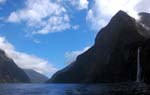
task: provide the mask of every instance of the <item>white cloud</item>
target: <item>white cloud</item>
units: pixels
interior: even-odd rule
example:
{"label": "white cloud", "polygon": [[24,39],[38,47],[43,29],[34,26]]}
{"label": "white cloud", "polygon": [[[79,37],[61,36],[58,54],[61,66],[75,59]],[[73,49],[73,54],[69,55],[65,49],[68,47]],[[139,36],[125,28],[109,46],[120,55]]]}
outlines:
{"label": "white cloud", "polygon": [[86,19],[88,22],[89,23],[93,26],[89,28],[92,28],[94,30],[99,30],[100,27],[104,27],[107,23],[107,21],[110,19],[107,17],[103,17],[99,15],[98,16],[98,12],[97,14],[93,9],[90,9],[88,12]]}
{"label": "white cloud", "polygon": [[94,0],[93,8],[89,9],[86,19],[87,17],[87,21],[91,24],[93,29],[98,30],[99,30],[101,26],[102,27],[106,25],[109,21],[113,15],[114,15],[120,10],[122,10],[126,12],[131,16],[137,19],[138,19],[138,12],[150,12],[150,5],[149,7],[150,0]]}
{"label": "white cloud", "polygon": [[70,28],[70,18],[66,10],[61,4],[61,3],[48,0],[27,0],[24,8],[13,12],[9,15],[8,20],[10,22],[16,23],[18,22],[22,22],[22,21],[27,23],[30,27],[32,27],[36,28],[33,34],[47,34],[51,32],[59,32]]}
{"label": "white cloud", "polygon": [[13,22],[20,22],[20,18],[18,14],[14,12],[12,12],[9,17],[8,20],[8,21]]}
{"label": "white cloud", "polygon": [[90,3],[86,0],[79,0],[79,9],[88,9],[88,5]]}
{"label": "white cloud", "polygon": [[69,18],[68,15],[66,15],[63,17],[55,16],[48,19],[47,25],[44,26],[43,29],[42,29],[38,31],[34,31],[33,34],[48,34],[50,32],[60,32],[64,30],[69,29],[71,27],[69,23],[67,22],[69,22]]}
{"label": "white cloud", "polygon": [[37,44],[41,43],[41,41],[37,39],[33,39],[33,41],[36,45]]}
{"label": "white cloud", "polygon": [[69,0],[69,4],[70,3],[76,8],[79,10],[88,9],[89,2],[87,1],[89,0]]}
{"label": "white cloud", "polygon": [[31,54],[29,54],[22,52],[16,51],[14,46],[5,39],[5,37],[1,37],[0,35],[0,48],[5,51],[8,56],[8,57],[12,58],[17,65],[22,68],[27,69],[32,69],[43,74],[48,75],[52,73],[56,72],[57,69],[51,64],[46,60]]}
{"label": "white cloud", "polygon": [[150,8],[149,3],[150,5],[150,0],[141,0],[136,6],[136,10],[139,12],[150,12]]}
{"label": "white cloud", "polygon": [[71,27],[73,28],[72,29],[76,30],[79,29],[80,26],[79,25],[75,25]]}
{"label": "white cloud", "polygon": [[76,60],[77,56],[88,50],[90,47],[89,45],[88,47],[86,47],[81,50],[74,51],[68,52],[65,53],[65,56],[67,60],[66,63],[69,64],[74,61]]}
{"label": "white cloud", "polygon": [[6,0],[0,0],[0,4],[2,4],[6,2]]}

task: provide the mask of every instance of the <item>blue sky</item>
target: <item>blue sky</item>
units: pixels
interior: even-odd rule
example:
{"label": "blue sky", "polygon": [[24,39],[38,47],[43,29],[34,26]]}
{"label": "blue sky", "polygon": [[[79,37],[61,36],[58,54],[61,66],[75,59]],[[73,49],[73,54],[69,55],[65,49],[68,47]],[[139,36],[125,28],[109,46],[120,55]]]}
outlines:
{"label": "blue sky", "polygon": [[[87,50],[91,46],[94,44],[94,40],[97,33],[101,28],[107,24],[112,16],[121,9],[127,12],[132,16],[135,17],[137,16],[137,12],[144,11],[150,11],[146,9],[150,6],[145,3],[150,1],[144,0],[118,0],[117,2],[113,0],[0,0],[0,48],[4,50],[10,58],[11,57],[16,63],[16,64],[22,68],[33,69],[48,76],[50,76],[58,70],[63,68],[68,65],[71,61],[75,60],[76,56]],[[146,7],[139,6],[139,3],[143,3]],[[107,4],[110,2],[111,6]],[[126,7],[121,6],[125,5]]]}

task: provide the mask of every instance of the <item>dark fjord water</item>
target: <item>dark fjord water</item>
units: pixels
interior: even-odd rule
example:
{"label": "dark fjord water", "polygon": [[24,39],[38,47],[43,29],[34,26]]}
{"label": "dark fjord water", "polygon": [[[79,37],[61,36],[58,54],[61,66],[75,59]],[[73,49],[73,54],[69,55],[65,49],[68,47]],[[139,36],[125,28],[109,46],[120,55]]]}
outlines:
{"label": "dark fjord water", "polygon": [[143,84],[109,84],[75,84],[0,84],[0,95],[150,95],[150,86]]}

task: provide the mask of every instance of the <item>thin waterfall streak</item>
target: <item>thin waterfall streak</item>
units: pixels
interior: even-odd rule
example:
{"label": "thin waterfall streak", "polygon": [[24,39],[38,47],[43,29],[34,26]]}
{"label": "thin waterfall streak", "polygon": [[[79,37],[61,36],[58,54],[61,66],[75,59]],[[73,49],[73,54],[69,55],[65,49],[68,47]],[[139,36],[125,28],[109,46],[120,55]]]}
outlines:
{"label": "thin waterfall streak", "polygon": [[141,48],[139,47],[138,46],[137,55],[137,71],[136,82],[141,82],[141,70],[140,57]]}

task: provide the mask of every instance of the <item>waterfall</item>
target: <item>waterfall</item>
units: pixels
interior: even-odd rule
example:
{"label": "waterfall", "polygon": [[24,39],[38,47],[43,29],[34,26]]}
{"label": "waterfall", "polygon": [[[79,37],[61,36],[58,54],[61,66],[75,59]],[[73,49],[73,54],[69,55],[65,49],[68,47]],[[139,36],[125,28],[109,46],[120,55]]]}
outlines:
{"label": "waterfall", "polygon": [[138,46],[137,55],[137,71],[136,82],[138,82],[138,83],[142,81],[141,78],[141,70],[140,57],[141,48],[139,47]]}

